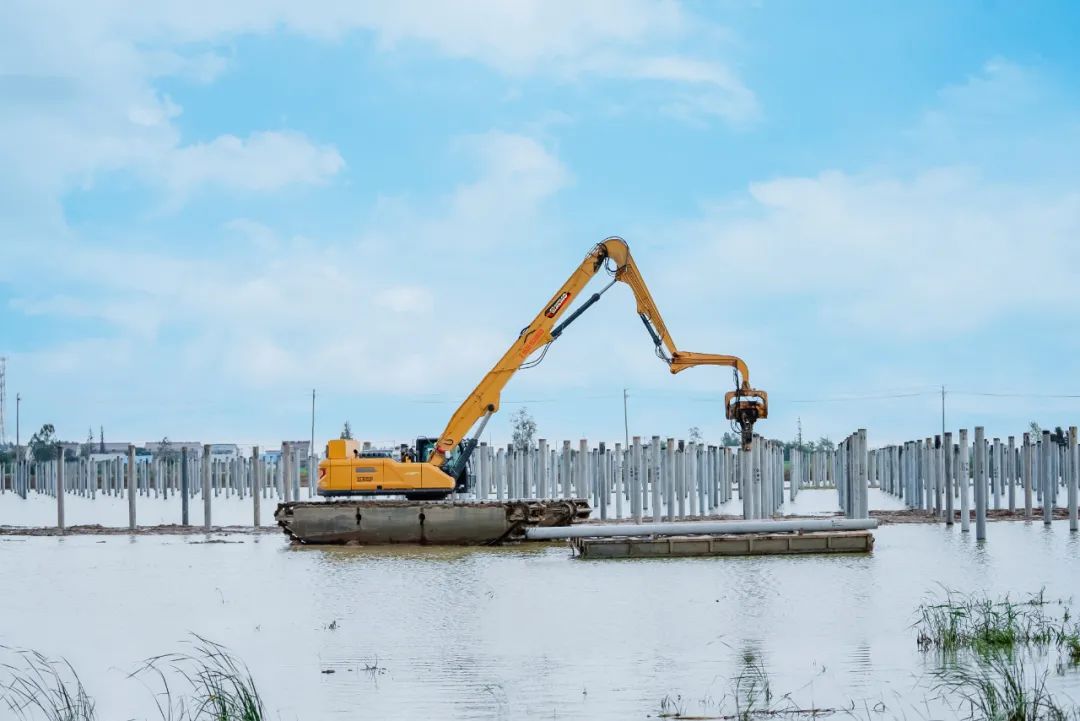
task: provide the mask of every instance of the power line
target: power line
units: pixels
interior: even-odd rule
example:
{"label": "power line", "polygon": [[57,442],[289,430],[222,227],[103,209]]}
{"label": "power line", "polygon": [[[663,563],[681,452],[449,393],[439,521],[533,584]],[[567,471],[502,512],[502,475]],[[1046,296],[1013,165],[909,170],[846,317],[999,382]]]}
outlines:
{"label": "power line", "polygon": [[831,398],[803,399],[794,399],[785,401],[791,403],[826,403],[885,399],[917,397],[922,396],[937,395],[938,391],[926,391],[922,392],[891,394],[835,397]]}
{"label": "power line", "polygon": [[[827,397],[786,399],[781,393],[771,392],[772,397],[782,402],[797,404],[836,403],[875,400],[883,400],[922,397],[942,397],[943,386],[935,386],[922,390],[903,392],[886,392],[846,395]],[[685,401],[714,403],[723,402],[723,393],[718,391],[716,395],[701,395],[700,391],[644,389],[636,392],[639,397],[655,399],[676,399]],[[985,391],[961,391],[949,389],[947,395],[983,397],[1059,399],[1079,399],[1080,394],[995,392]],[[608,400],[622,398],[622,394],[606,394],[584,395],[569,392],[555,396],[503,400],[502,403],[508,405],[534,403],[556,403],[572,400]],[[418,404],[447,405],[459,403],[459,398],[431,399],[413,398],[407,402]]]}
{"label": "power line", "polygon": [[1010,393],[988,392],[966,391],[958,391],[950,390],[949,393],[955,395],[986,397],[1027,398],[1060,399],[1075,399],[1080,398],[1080,394],[1057,394],[1035,393]]}

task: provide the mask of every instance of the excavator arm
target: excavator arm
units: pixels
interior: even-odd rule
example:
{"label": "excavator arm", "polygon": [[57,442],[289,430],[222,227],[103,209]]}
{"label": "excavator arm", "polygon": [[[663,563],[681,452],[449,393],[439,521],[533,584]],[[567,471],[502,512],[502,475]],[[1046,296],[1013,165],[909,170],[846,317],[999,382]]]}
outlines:
{"label": "excavator arm", "polygon": [[[683,352],[678,351],[623,238],[611,237],[596,245],[569,278],[518,337],[506,352],[455,412],[438,440],[430,462],[455,477],[461,472],[490,417],[499,409],[501,391],[517,371],[538,362],[528,360],[538,350],[547,351],[547,346],[561,335],[565,328],[595,303],[615,283],[620,281],[630,286],[637,302],[637,311],[654,342],[657,354],[666,363],[673,374],[697,365],[716,365],[733,367],[737,376],[736,388],[725,395],[726,416],[739,426],[744,447],[748,447],[753,435],[753,423],[767,416],[767,395],[750,387],[748,369],[744,361],[735,356]],[[614,275],[610,282],[591,296],[564,320],[560,319],[588,283],[602,268]],[[464,440],[465,445],[457,455],[451,469],[445,465],[452,453]],[[466,442],[465,437],[479,420],[481,424],[473,438]]]}
{"label": "excavator arm", "polygon": [[657,355],[667,363],[672,375],[688,368],[703,365],[727,366],[736,370],[735,389],[725,394],[725,415],[738,426],[743,447],[748,449],[752,440],[754,422],[767,416],[767,393],[751,388],[748,365],[738,356],[680,351],[675,344],[625,242],[620,238],[609,238],[600,245],[610,245],[609,250],[621,249],[624,259],[616,271],[616,279],[630,286],[637,302],[637,311],[652,339],[656,348]]}

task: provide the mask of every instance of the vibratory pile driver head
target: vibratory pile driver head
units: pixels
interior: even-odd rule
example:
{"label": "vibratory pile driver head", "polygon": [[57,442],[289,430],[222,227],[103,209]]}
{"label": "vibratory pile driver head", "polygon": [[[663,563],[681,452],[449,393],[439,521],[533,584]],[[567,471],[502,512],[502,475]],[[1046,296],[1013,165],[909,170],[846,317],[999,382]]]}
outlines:
{"label": "vibratory pile driver head", "polygon": [[743,382],[737,390],[726,392],[725,398],[726,417],[737,426],[741,437],[741,442],[743,450],[750,450],[754,433],[753,428],[757,420],[767,418],[768,412],[767,392],[753,389]]}
{"label": "vibratory pile driver head", "polygon": [[750,450],[754,434],[754,424],[759,420],[768,417],[767,393],[753,388],[750,384],[749,371],[746,362],[737,356],[700,353],[675,350],[670,356],[665,355],[661,346],[662,336],[654,330],[650,323],[643,317],[657,347],[657,354],[668,363],[671,373],[678,373],[688,368],[703,365],[725,366],[733,368],[734,390],[725,393],[725,414],[740,434],[741,446],[744,450]]}

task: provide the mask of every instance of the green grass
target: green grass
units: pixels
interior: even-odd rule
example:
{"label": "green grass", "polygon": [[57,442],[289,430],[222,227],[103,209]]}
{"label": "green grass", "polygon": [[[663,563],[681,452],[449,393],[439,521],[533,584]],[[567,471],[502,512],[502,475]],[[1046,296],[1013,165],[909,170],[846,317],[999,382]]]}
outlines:
{"label": "green grass", "polygon": [[6,677],[0,688],[0,709],[5,707],[13,714],[12,718],[20,720],[41,719],[48,721],[94,721],[96,717],[93,704],[76,672],[67,662],[52,660],[37,652],[6,649],[16,655],[16,663],[0,665],[0,669]]}
{"label": "green grass", "polygon": [[[150,678],[156,688],[151,688],[161,721],[262,721],[266,716],[262,700],[247,668],[220,645],[195,635],[190,652],[165,655],[146,660],[130,677]],[[55,661],[33,651],[13,651],[17,662],[0,666],[4,676],[0,684],[0,709],[7,708],[17,721],[96,721],[94,705],[76,672],[66,661]]]}
{"label": "green grass", "polygon": [[1071,609],[1066,602],[1048,602],[1041,591],[1023,600],[1014,600],[1007,595],[999,599],[993,599],[985,595],[966,595],[946,589],[942,598],[920,605],[917,612],[917,643],[922,650],[937,649],[947,653],[969,650],[982,655],[1029,646],[1058,647],[1073,664],[1080,662],[1080,625],[1073,621]]}
{"label": "green grass", "polygon": [[771,709],[773,698],[770,680],[765,667],[761,659],[751,652],[744,652],[743,657],[743,667],[734,680],[734,697],[737,717],[741,719],[748,719],[754,715]]}
{"label": "green grass", "polygon": [[1080,719],[1080,710],[1074,705],[1066,705],[1054,697],[1047,688],[1048,671],[1034,672],[1016,655],[1008,652],[996,652],[977,657],[972,661],[949,666],[937,672],[938,689],[946,692],[955,703],[957,716],[967,715],[971,718],[993,721],[1064,721],[1068,719]]}
{"label": "green grass", "polygon": [[1072,665],[1080,665],[1080,639],[1071,636],[1066,643],[1066,650],[1069,660]]}
{"label": "green grass", "polygon": [[[163,721],[261,721],[265,716],[263,701],[246,666],[237,660],[222,646],[196,635],[190,652],[165,655],[150,659],[131,676],[152,676],[161,684],[161,691],[154,695]],[[179,687],[169,685],[170,676]]]}

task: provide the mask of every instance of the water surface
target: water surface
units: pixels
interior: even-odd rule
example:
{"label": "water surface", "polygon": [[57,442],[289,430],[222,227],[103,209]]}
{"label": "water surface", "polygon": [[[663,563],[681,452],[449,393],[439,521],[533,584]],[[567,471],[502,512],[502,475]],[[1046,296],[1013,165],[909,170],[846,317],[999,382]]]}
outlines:
{"label": "water surface", "polygon": [[[991,523],[986,544],[945,526],[910,525],[881,527],[873,555],[601,561],[574,560],[563,544],[496,549],[294,547],[278,536],[193,537],[132,537],[0,538],[0,643],[67,657],[80,672],[103,718],[155,717],[148,691],[126,676],[142,658],[180,649],[191,631],[227,645],[250,666],[274,718],[305,720],[371,718],[568,718],[623,719],[654,717],[664,696],[681,696],[687,713],[704,710],[727,694],[748,653],[762,660],[777,694],[789,692],[804,707],[886,702],[889,715],[911,714],[925,696],[925,676],[935,663],[918,652],[910,625],[918,602],[942,585],[961,590],[1024,593],[1044,587],[1051,598],[1080,596],[1080,540],[1062,521],[1053,524]],[[1053,687],[1080,699],[1080,677],[1070,673],[1050,678]]]}

